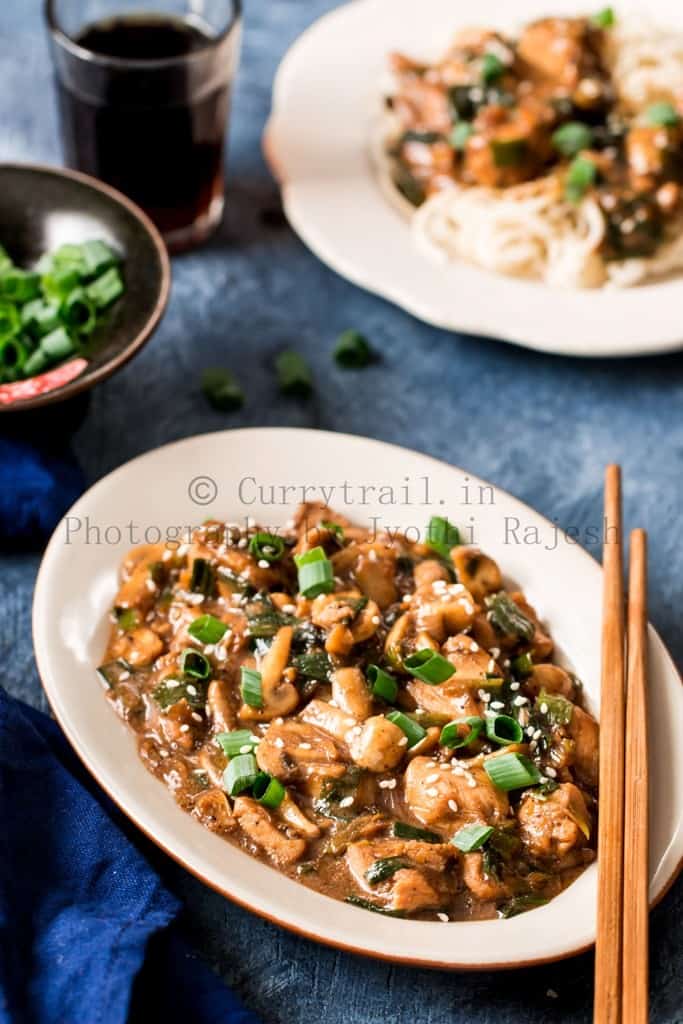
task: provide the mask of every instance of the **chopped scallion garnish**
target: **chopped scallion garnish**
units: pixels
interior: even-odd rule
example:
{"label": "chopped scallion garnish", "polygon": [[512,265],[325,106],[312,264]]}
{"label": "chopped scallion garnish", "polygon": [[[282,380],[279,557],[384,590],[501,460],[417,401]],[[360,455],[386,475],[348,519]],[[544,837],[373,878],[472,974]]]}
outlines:
{"label": "chopped scallion garnish", "polygon": [[449,679],[455,672],[455,667],[446,657],[426,647],[404,659],[405,670],[418,679],[431,685],[438,685]]}
{"label": "chopped scallion garnish", "polygon": [[309,599],[324,593],[329,593],[334,590],[334,574],[332,566],[323,548],[318,546],[300,555],[294,556],[298,572],[298,588],[301,594]]}
{"label": "chopped scallion garnish", "polygon": [[466,718],[452,721],[446,724],[443,728],[440,737],[440,744],[453,749],[457,749],[471,745],[480,735],[484,727],[484,720],[474,715]]}
{"label": "chopped scallion garnish", "polygon": [[565,197],[569,202],[576,203],[581,201],[589,189],[595,182],[597,178],[597,166],[593,161],[583,156],[577,156],[569,166],[565,181]]}
{"label": "chopped scallion garnish", "polygon": [[474,823],[463,827],[452,837],[451,843],[464,853],[474,852],[482,847],[493,833],[493,827]]}
{"label": "chopped scallion garnish", "polygon": [[189,635],[203,644],[216,644],[222,639],[228,629],[227,625],[213,615],[207,614],[200,616],[194,620],[188,628]]}
{"label": "chopped scallion garnish", "polygon": [[276,778],[264,773],[260,773],[252,784],[252,793],[255,799],[261,804],[271,809],[275,809],[281,804],[285,797],[285,789],[281,782]]}
{"label": "chopped scallion garnish", "polygon": [[309,366],[300,354],[292,350],[281,352],[275,362],[276,373],[280,390],[283,394],[294,397],[305,398],[309,396],[313,389],[312,375]]}
{"label": "chopped scallion garnish", "polygon": [[179,666],[184,675],[203,680],[208,679],[211,674],[211,666],[207,658],[199,652],[191,648],[187,648],[180,654]]}
{"label": "chopped scallion garnish", "polygon": [[589,126],[581,122],[566,122],[552,134],[552,142],[556,150],[566,157],[574,157],[582,150],[591,148],[593,135]]}
{"label": "chopped scallion garnish", "polygon": [[605,7],[592,16],[591,21],[595,27],[605,29],[613,26],[616,22],[616,17],[612,7]]}
{"label": "chopped scallion garnish", "polygon": [[219,411],[228,412],[240,409],[244,403],[244,393],[238,382],[232,373],[226,369],[216,367],[204,370],[201,379],[201,388],[205,396],[211,405]]}
{"label": "chopped scallion garnish", "polygon": [[681,120],[681,116],[673,105],[667,101],[662,101],[651,104],[646,110],[644,118],[647,123],[654,126],[665,127],[673,127],[679,124]]}
{"label": "chopped scallion garnish", "polygon": [[404,839],[421,841],[433,844],[439,844],[443,842],[442,838],[436,833],[422,828],[417,827],[401,821],[394,821],[392,828],[392,832],[395,837]]}
{"label": "chopped scallion garnish", "polygon": [[230,796],[236,796],[253,786],[260,773],[256,759],[253,752],[232,757],[224,773],[224,786]]}
{"label": "chopped scallion garnish", "polygon": [[256,560],[264,560],[270,563],[277,561],[281,558],[285,551],[285,544],[283,539],[278,535],[267,532],[257,532],[251,538],[249,542],[249,551]]}
{"label": "chopped scallion garnish", "polygon": [[382,699],[388,703],[393,704],[398,694],[398,684],[393,676],[376,665],[372,664],[367,667],[366,674],[373,695]]}
{"label": "chopped scallion garnish", "polygon": [[190,591],[194,593],[201,593],[208,597],[213,593],[215,582],[215,572],[212,565],[208,560],[201,558],[195,558],[193,562],[189,587]]}
{"label": "chopped scallion garnish", "polygon": [[258,738],[251,733],[249,729],[242,729],[229,732],[220,733],[216,736],[216,740],[228,757],[233,758],[241,754],[253,753],[259,742]]}
{"label": "chopped scallion garnish", "polygon": [[403,731],[408,740],[408,747],[411,748],[421,741],[427,734],[425,729],[411,718],[399,711],[392,711],[386,715],[386,718]]}
{"label": "chopped scallion garnish", "polygon": [[509,716],[502,714],[495,714],[489,713],[486,717],[486,734],[488,739],[499,745],[508,745],[512,743],[520,743],[523,738],[523,731],[521,726],[517,720]]}
{"label": "chopped scallion garnish", "polygon": [[453,547],[460,545],[461,541],[459,530],[449,522],[448,518],[433,516],[430,520],[427,530],[426,544],[443,558],[450,558],[450,552]]}
{"label": "chopped scallion garnish", "polygon": [[340,335],[336,342],[334,350],[334,358],[340,366],[350,369],[359,369],[368,366],[373,360],[373,353],[368,341],[362,334],[354,330],[347,330]]}
{"label": "chopped scallion garnish", "polygon": [[484,768],[490,780],[497,788],[506,792],[538,784],[541,780],[541,775],[536,765],[525,756],[516,752],[502,754],[488,757],[484,762]]}
{"label": "chopped scallion garnish", "polygon": [[257,670],[242,666],[241,669],[241,679],[240,690],[242,699],[246,705],[258,709],[263,708],[262,679],[261,673]]}

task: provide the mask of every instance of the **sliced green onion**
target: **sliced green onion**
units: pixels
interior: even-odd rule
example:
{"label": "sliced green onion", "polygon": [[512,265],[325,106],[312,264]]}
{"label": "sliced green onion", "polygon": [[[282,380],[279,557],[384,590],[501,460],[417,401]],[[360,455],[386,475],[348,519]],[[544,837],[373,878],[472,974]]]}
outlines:
{"label": "sliced green onion", "polygon": [[547,716],[549,723],[553,726],[567,725],[572,721],[574,706],[570,700],[558,693],[551,694],[542,689],[535,701],[535,710],[542,715]]}
{"label": "sliced green onion", "polygon": [[442,838],[438,834],[426,829],[420,828],[401,821],[393,821],[392,832],[395,837],[404,839],[421,841],[433,844],[439,844],[443,842]]}
{"label": "sliced green onion", "polygon": [[486,826],[475,823],[462,827],[449,841],[464,853],[474,852],[482,847],[492,834],[494,830],[492,826]]}
{"label": "sliced green onion", "polygon": [[593,138],[593,134],[589,126],[581,122],[574,121],[563,124],[552,135],[552,142],[554,146],[564,157],[575,157],[580,151],[591,148]]}
{"label": "sliced green onion", "polygon": [[538,784],[541,780],[541,775],[535,764],[526,757],[518,753],[507,753],[487,758],[484,762],[484,768],[490,780],[497,788],[505,792]]}
{"label": "sliced green onion", "polygon": [[262,677],[259,671],[242,666],[241,669],[241,680],[240,689],[242,700],[249,706],[258,709],[263,708]]}
{"label": "sliced green onion", "polygon": [[204,614],[195,619],[188,628],[189,635],[203,644],[216,644],[221,640],[227,631],[228,626],[219,619],[212,615],[208,614]]}
{"label": "sliced green onion", "polygon": [[86,277],[98,277],[111,267],[115,266],[119,261],[118,256],[107,244],[100,240],[92,240],[84,243],[79,247]]}
{"label": "sliced green onion", "polygon": [[115,608],[114,613],[118,627],[125,632],[129,632],[137,628],[140,624],[140,617],[136,608]]}
{"label": "sliced green onion", "polygon": [[481,64],[481,77],[484,84],[489,85],[496,81],[505,71],[505,65],[497,56],[492,53],[484,53]]}
{"label": "sliced green onion", "polygon": [[76,349],[76,345],[64,327],[60,327],[41,338],[39,349],[50,360],[54,362],[65,358],[73,353]]}
{"label": "sliced green onion", "polygon": [[577,156],[569,166],[565,182],[565,197],[569,202],[578,203],[597,179],[597,165],[591,160],[582,156]]}
{"label": "sliced green onion", "polygon": [[280,353],[275,362],[275,367],[279,388],[283,394],[294,397],[305,398],[309,396],[313,389],[312,375],[309,366],[300,354],[292,350],[288,350]]}
{"label": "sliced green onion", "polygon": [[21,330],[21,320],[20,315],[16,307],[13,303],[6,301],[0,301],[0,341],[3,341],[16,335]]}
{"label": "sliced green onion", "polygon": [[67,326],[84,334],[90,333],[94,328],[96,321],[96,313],[94,305],[83,288],[79,286],[71,291],[64,300],[61,306],[61,315]]}
{"label": "sliced green onion", "polygon": [[236,796],[250,788],[261,774],[255,756],[251,753],[237,755],[230,760],[225,770],[223,778],[225,788],[230,796]]}
{"label": "sliced green onion", "polygon": [[519,607],[505,591],[500,592],[485,599],[488,610],[488,619],[497,631],[504,635],[516,636],[525,641],[529,642],[533,639],[535,632],[535,625],[522,611]]}
{"label": "sliced green onion", "polygon": [[101,310],[108,307],[122,295],[124,290],[124,283],[118,268],[112,267],[86,287],[86,291],[89,298],[94,304],[97,310]]}
{"label": "sliced green onion", "polygon": [[391,857],[381,858],[373,862],[365,872],[364,876],[369,885],[376,885],[388,880],[398,871],[409,866],[409,862],[405,858],[398,856],[389,856]]}
{"label": "sliced green onion", "polygon": [[680,115],[676,109],[670,102],[665,101],[661,101],[650,105],[645,111],[644,118],[647,123],[654,126],[671,127],[678,125],[681,119]]}
{"label": "sliced green onion", "polygon": [[605,7],[592,16],[591,21],[594,26],[600,28],[608,28],[613,26],[616,21],[616,17],[612,7]]}
{"label": "sliced green onion", "polygon": [[13,268],[0,275],[0,295],[16,303],[22,304],[36,298],[40,292],[40,275],[34,272]]}
{"label": "sliced green onion", "polygon": [[195,558],[193,562],[189,587],[191,592],[196,593],[201,593],[208,597],[213,593],[215,582],[215,572],[211,564],[208,560],[201,558]]}
{"label": "sliced green onion", "polygon": [[382,699],[391,704],[394,703],[398,694],[398,685],[394,677],[376,665],[372,664],[367,667],[366,674],[373,695]]}
{"label": "sliced green onion", "polygon": [[34,335],[40,337],[50,333],[60,325],[60,306],[58,302],[46,301],[39,297],[26,304],[21,311],[21,316],[24,327]]}
{"label": "sliced green onion", "polygon": [[244,392],[231,372],[221,368],[210,368],[203,371],[201,379],[201,390],[214,409],[225,412],[234,411],[242,407],[244,403]]}
{"label": "sliced green onion", "polygon": [[501,714],[487,714],[486,719],[486,734],[488,739],[500,745],[508,745],[512,743],[520,743],[523,738],[523,731],[521,726],[517,720],[509,716]]}
{"label": "sliced green onion", "polygon": [[179,662],[179,666],[184,675],[199,679],[207,679],[211,674],[211,666],[207,658],[202,654],[191,648],[186,648],[181,653]]}
{"label": "sliced green onion", "polygon": [[453,148],[458,151],[463,151],[469,139],[475,131],[470,121],[458,121],[455,125],[450,134],[450,142]]}
{"label": "sliced green onion", "polygon": [[401,729],[408,739],[408,748],[411,748],[421,741],[427,734],[425,729],[411,718],[399,711],[392,711],[386,715],[386,718]]}
{"label": "sliced green onion", "polygon": [[257,532],[251,537],[248,548],[253,557],[260,561],[274,562],[279,560],[285,552],[285,545],[284,541],[280,536],[266,532]]}
{"label": "sliced green onion", "polygon": [[285,797],[285,789],[281,782],[276,778],[262,772],[253,782],[252,791],[254,798],[261,804],[271,809],[276,809],[281,804]]}
{"label": "sliced green onion", "polygon": [[431,685],[438,685],[449,679],[456,672],[453,664],[440,654],[426,647],[404,659],[404,668],[416,678]]}
{"label": "sliced green onion", "polygon": [[334,576],[332,564],[329,560],[323,548],[318,546],[294,558],[298,572],[298,588],[301,594],[308,598],[313,598],[321,594],[333,592],[334,586]]}
{"label": "sliced green onion", "polygon": [[67,267],[63,269],[57,268],[50,272],[42,276],[41,281],[42,290],[45,296],[60,302],[75,288],[80,284],[80,273],[72,268]]}
{"label": "sliced green onion", "polygon": [[491,139],[490,146],[495,166],[500,168],[520,166],[526,155],[527,151],[527,141],[523,138],[514,138],[510,139]]}
{"label": "sliced green onion", "polygon": [[[448,722],[443,728],[440,737],[440,744],[453,749],[457,749],[471,745],[480,735],[484,727],[484,722],[481,718],[474,716]],[[463,726],[467,728],[467,732],[462,731]]]}
{"label": "sliced green onion", "polygon": [[186,701],[191,708],[198,711],[204,708],[206,701],[206,685],[204,681],[196,679],[192,680],[178,678],[173,676],[164,678],[153,690],[152,695],[161,708],[165,710],[182,700]]}
{"label": "sliced green onion", "polygon": [[46,355],[40,349],[36,349],[28,358],[25,363],[23,369],[23,373],[25,377],[32,377],[43,372],[47,368],[49,361]]}
{"label": "sliced green onion", "polygon": [[340,335],[336,342],[334,350],[334,357],[337,363],[344,368],[357,369],[364,368],[374,360],[372,350],[366,338],[356,330],[347,330]]}
{"label": "sliced green onion", "polygon": [[523,678],[531,675],[534,669],[533,660],[531,654],[527,652],[518,656],[511,661],[511,668],[513,675],[519,678]]}
{"label": "sliced green onion", "polygon": [[216,736],[216,740],[228,757],[233,758],[241,754],[253,753],[259,742],[258,738],[247,729],[242,729],[229,732],[220,733]]}
{"label": "sliced green onion", "polygon": [[4,372],[11,371],[21,372],[26,362],[28,354],[26,348],[19,338],[11,337],[0,341],[0,367]]}
{"label": "sliced green onion", "polygon": [[447,518],[437,516],[433,516],[428,524],[426,542],[427,546],[434,550],[443,558],[449,558],[451,549],[456,546],[460,546],[461,540],[459,530],[449,522]]}

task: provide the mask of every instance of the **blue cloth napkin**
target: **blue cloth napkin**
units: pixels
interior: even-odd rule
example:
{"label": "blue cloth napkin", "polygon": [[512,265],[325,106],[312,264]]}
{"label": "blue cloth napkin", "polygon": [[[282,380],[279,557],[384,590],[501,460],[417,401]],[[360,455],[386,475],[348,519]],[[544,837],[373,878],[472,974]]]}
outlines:
{"label": "blue cloth napkin", "polygon": [[0,549],[9,550],[40,545],[52,531],[59,520],[84,489],[84,481],[82,471],[74,459],[64,448],[60,451],[47,446],[38,446],[17,438],[0,437]]}
{"label": "blue cloth napkin", "polygon": [[[144,843],[84,771],[55,722],[12,698],[0,686],[0,1024],[123,1024],[136,1021],[193,1024],[260,1024],[257,1020],[185,945],[173,921],[179,910],[178,901],[166,890],[138,847]],[[128,829],[137,837],[135,843],[125,834]]]}

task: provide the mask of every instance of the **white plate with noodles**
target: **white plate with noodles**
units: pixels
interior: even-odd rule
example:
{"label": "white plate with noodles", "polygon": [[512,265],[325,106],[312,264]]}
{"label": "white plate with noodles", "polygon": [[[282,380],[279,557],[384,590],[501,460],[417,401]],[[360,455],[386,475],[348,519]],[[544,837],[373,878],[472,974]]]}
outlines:
{"label": "white plate with noodles", "polygon": [[[272,113],[264,134],[264,150],[281,184],[286,217],[306,244],[337,272],[436,326],[500,339],[556,354],[597,357],[652,354],[683,348],[683,333],[678,310],[683,291],[683,210],[678,179],[683,175],[683,10],[671,0],[653,0],[645,24],[638,3],[624,0],[609,14],[562,0],[522,0],[512,8],[501,0],[482,0],[474,14],[446,0],[364,0],[335,9],[307,30],[285,56],[275,80]],[[564,40],[533,24],[542,19],[573,19],[586,18],[573,68],[573,28]],[[474,25],[491,31],[454,47],[454,37]],[[452,103],[454,82],[461,92],[465,77],[467,111]],[[565,47],[565,67],[553,67],[553,60]],[[485,158],[494,152],[492,176]],[[403,55],[390,66],[391,53]]]}

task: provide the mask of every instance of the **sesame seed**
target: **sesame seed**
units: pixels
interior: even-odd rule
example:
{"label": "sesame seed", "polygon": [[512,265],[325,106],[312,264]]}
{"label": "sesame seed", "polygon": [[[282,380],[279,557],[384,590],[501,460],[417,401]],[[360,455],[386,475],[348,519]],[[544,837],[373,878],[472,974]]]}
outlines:
{"label": "sesame seed", "polygon": [[197,688],[192,684],[188,684],[186,688],[188,693],[192,696],[197,696],[198,690],[197,692]]}
{"label": "sesame seed", "polygon": [[538,744],[536,740],[531,740],[529,747],[530,751],[533,751],[537,749]]}
{"label": "sesame seed", "polygon": [[146,587],[148,591],[153,592],[157,589],[155,582],[152,578],[148,578],[145,582]]}
{"label": "sesame seed", "polygon": [[557,773],[555,769],[547,765],[544,770],[546,775],[552,779],[557,778]]}
{"label": "sesame seed", "polygon": [[470,648],[471,651],[475,653],[479,651],[481,649],[480,648],[476,641],[472,641]]}
{"label": "sesame seed", "polygon": [[165,758],[169,756],[169,751],[163,748],[159,748],[159,753],[160,757]]}
{"label": "sesame seed", "polygon": [[438,920],[444,923],[446,923],[450,921],[449,916],[445,913],[441,912],[437,912],[437,916]]}
{"label": "sesame seed", "polygon": [[247,754],[252,752],[252,748],[250,744],[246,744],[242,746],[239,749],[240,754]]}
{"label": "sesame seed", "polygon": [[293,614],[295,611],[295,604],[287,604],[282,607],[283,613],[288,614]]}
{"label": "sesame seed", "polygon": [[439,766],[440,770],[443,771],[448,770],[449,766],[447,762],[442,762]]}
{"label": "sesame seed", "polygon": [[514,698],[513,704],[518,707],[522,707],[528,703],[528,699],[523,696],[519,695]]}
{"label": "sesame seed", "polygon": [[500,655],[500,649],[497,647],[493,647],[490,649],[490,653],[494,659],[497,659]]}
{"label": "sesame seed", "polygon": [[376,625],[380,625],[381,620],[380,616],[375,615],[377,616],[373,616],[371,620],[372,624]]}
{"label": "sesame seed", "polygon": [[504,702],[498,700],[496,701],[492,701],[490,705],[491,709],[498,710],[503,709],[505,705],[504,706]]}
{"label": "sesame seed", "polygon": [[438,781],[439,775],[438,777],[438,773],[433,773],[426,778],[426,782],[428,783],[432,783]]}
{"label": "sesame seed", "polygon": [[492,659],[490,659],[487,666],[487,671],[492,674],[495,670],[495,661]]}
{"label": "sesame seed", "polygon": [[354,801],[354,797],[350,795],[343,798],[339,801],[339,807],[342,808],[350,807]]}
{"label": "sesame seed", "polygon": [[544,715],[548,713],[548,706],[546,702],[542,702],[540,706],[540,712]]}
{"label": "sesame seed", "polygon": [[408,740],[407,736],[404,736],[399,740],[397,745],[403,747],[403,746],[407,746],[408,742]]}
{"label": "sesame seed", "polygon": [[533,739],[536,740],[540,739],[542,735],[542,731],[543,730],[539,729],[534,730],[533,727],[529,727],[531,728],[531,734]]}
{"label": "sesame seed", "polygon": [[368,557],[371,562],[376,562],[378,559],[377,552],[373,549],[371,549],[368,554]]}
{"label": "sesame seed", "polygon": [[279,749],[283,749],[285,745],[284,741],[282,737],[277,737],[273,740],[274,746],[275,746]]}
{"label": "sesame seed", "polygon": [[385,789],[392,790],[396,788],[397,782],[398,781],[394,778],[390,779],[382,780],[378,783],[380,788]]}
{"label": "sesame seed", "polygon": [[300,750],[311,750],[312,748],[312,744],[307,742],[303,742],[298,745]]}
{"label": "sesame seed", "polygon": [[491,701],[492,697],[491,693],[485,692],[481,698],[483,702],[487,704]]}
{"label": "sesame seed", "polygon": [[434,787],[430,787],[425,790],[425,794],[430,797],[434,798],[438,796],[438,790]]}
{"label": "sesame seed", "polygon": [[477,786],[477,782],[475,778],[471,776],[467,778],[467,783],[470,788],[474,788]]}
{"label": "sesame seed", "polygon": [[549,998],[553,999],[557,999],[558,997],[558,993],[553,989],[549,988],[546,994]]}
{"label": "sesame seed", "polygon": [[265,559],[261,559],[257,563],[259,568],[263,569],[267,569],[270,567],[270,563]]}
{"label": "sesame seed", "polygon": [[516,691],[520,689],[520,683],[516,681],[510,683],[510,690],[512,691]]}
{"label": "sesame seed", "polygon": [[458,813],[459,809],[458,805],[455,800],[449,798],[448,805],[449,809],[454,813]]}
{"label": "sesame seed", "polygon": [[202,723],[202,718],[201,716],[198,712],[194,711],[191,713],[191,717],[196,721]]}

